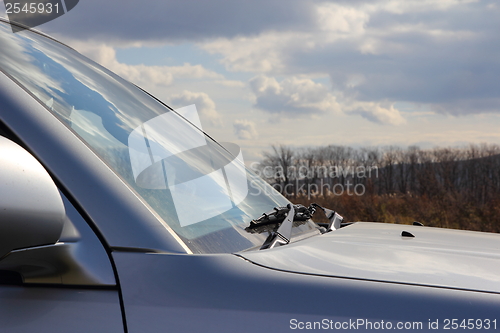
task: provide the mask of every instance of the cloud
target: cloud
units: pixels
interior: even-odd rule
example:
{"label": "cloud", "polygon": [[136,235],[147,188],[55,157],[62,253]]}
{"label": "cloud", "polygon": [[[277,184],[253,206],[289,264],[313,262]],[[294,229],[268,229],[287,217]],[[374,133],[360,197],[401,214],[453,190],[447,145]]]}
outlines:
{"label": "cloud", "polygon": [[212,125],[216,126],[220,126],[223,124],[222,119],[218,112],[216,111],[216,107],[215,103],[206,93],[202,92],[192,92],[186,90],[179,94],[172,95],[170,99],[172,104],[174,108],[178,108],[193,104],[195,104],[200,115],[204,117],[210,121]]}
{"label": "cloud", "polygon": [[430,104],[430,109],[438,113],[451,115],[456,116],[463,116],[471,114],[494,113],[499,113],[500,101],[500,97],[493,97],[489,98],[483,98],[459,99],[448,102],[440,103]]}
{"label": "cloud", "polygon": [[252,36],[237,36],[233,38],[222,37],[200,44],[200,47],[210,53],[223,55],[221,61],[229,71],[284,73],[289,72],[288,64],[293,63],[293,56],[298,49],[306,53],[313,52],[339,40],[347,40],[356,39],[365,32],[365,26],[369,18],[368,14],[360,10],[331,3],[321,3],[315,7],[311,5],[311,9],[314,13],[314,20],[307,29],[299,30],[294,29],[288,30],[275,30]]}
{"label": "cloud", "polygon": [[282,51],[290,42],[295,37],[295,41],[300,41],[302,33],[293,33],[287,32],[277,33],[273,32],[268,34],[251,37],[239,37],[232,39],[224,38],[220,38],[201,44],[200,47],[204,50],[212,54],[217,54],[222,56],[221,61],[229,71],[252,72],[278,72],[284,69],[284,63],[286,56]]}
{"label": "cloud", "polygon": [[218,80],[213,82],[227,87],[232,87],[243,88],[247,85],[244,82],[236,80]]}
{"label": "cloud", "polygon": [[368,102],[358,101],[352,98],[343,96],[339,93],[339,99],[329,92],[326,87],[309,79],[303,79],[292,77],[279,82],[274,78],[261,75],[250,80],[250,85],[252,90],[256,97],[256,101],[254,106],[271,114],[279,114],[298,117],[302,117],[308,115],[321,115],[330,112],[344,113],[354,115],[358,115],[368,120],[379,124],[400,125],[406,122],[399,111],[395,108],[393,104],[386,102]]}
{"label": "cloud", "polygon": [[[216,57],[230,71],[284,78],[279,84],[283,90],[278,93],[266,90],[256,94],[258,107],[269,112],[286,112],[298,114],[323,112],[319,106],[307,106],[303,97],[310,93],[300,93],[300,102],[293,101],[283,85],[284,80],[302,77],[330,76],[332,88],[329,93],[331,97],[341,94],[352,101],[370,103],[356,109],[357,114],[378,119],[386,118],[398,123],[395,117],[381,116],[397,114],[388,107],[375,108],[383,101],[423,104],[438,112],[459,115],[478,113],[500,112],[498,87],[500,83],[500,33],[500,8],[495,1],[453,0],[338,0],[334,1],[278,0],[239,2],[218,0],[210,1],[169,1],[151,0],[146,4],[130,0],[108,1],[87,0],[65,15],[40,27],[44,31],[80,40],[105,41],[108,46],[157,44],[190,42]],[[128,66],[111,63],[112,69],[129,78],[140,80],[141,72],[145,81],[157,84],[170,84],[177,76],[214,75],[188,65],[168,69],[154,67]]]}
{"label": "cloud", "polygon": [[350,114],[359,115],[368,120],[377,123],[381,124],[400,125],[406,123],[406,120],[402,116],[399,110],[396,109],[392,103],[390,106],[383,107],[382,103],[368,102],[353,102],[347,105],[344,109]]}
{"label": "cloud", "polygon": [[103,41],[138,41],[142,42],[157,41],[202,40],[221,36],[232,37],[240,35],[254,35],[263,31],[274,30],[300,29],[310,25],[314,17],[313,8],[307,2],[300,0],[269,0],[235,1],[218,0],[206,1],[151,0],[144,2],[132,0],[109,1],[93,0],[86,0],[79,3],[77,7],[69,13],[46,25],[45,30],[50,33],[63,33],[73,38],[84,40],[92,39]]}
{"label": "cloud", "polygon": [[115,73],[132,82],[139,85],[154,85],[167,86],[172,84],[175,78],[208,79],[216,79],[223,82],[224,76],[215,72],[209,70],[200,65],[192,65],[187,63],[181,66],[147,66],[142,64],[136,65],[130,65],[118,62],[116,58],[116,52],[114,48],[103,44],[97,44],[86,42],[81,42],[75,41],[71,45],[83,54],[107,68]]}
{"label": "cloud", "polygon": [[333,95],[329,93],[327,88],[320,83],[316,83],[310,79],[302,79],[295,77],[288,78],[279,82],[274,78],[260,75],[251,79],[249,83],[252,90],[256,97],[255,107],[273,114],[284,114],[296,116],[316,114],[332,111],[339,111],[339,105]]}
{"label": "cloud", "polygon": [[249,140],[256,139],[258,135],[258,134],[255,128],[255,124],[253,122],[246,120],[235,120],[233,124],[234,133],[236,134],[239,139],[244,140]]}
{"label": "cloud", "polygon": [[403,1],[391,0],[389,1],[378,1],[381,5],[381,9],[385,11],[397,14],[412,13],[423,13],[431,11],[441,11],[449,9],[451,7],[457,6],[465,4],[477,2],[479,0],[443,0],[439,1],[431,0],[407,0]]}
{"label": "cloud", "polygon": [[353,7],[348,7],[333,3],[324,3],[317,6],[317,22],[320,29],[324,31],[351,35],[360,35],[365,33],[365,26],[369,19],[369,14]]}
{"label": "cloud", "polygon": [[[491,2],[465,1],[389,1],[345,1],[315,3],[316,16],[315,25],[299,31],[271,31],[252,36],[224,37],[202,44],[204,50],[221,56],[221,61],[228,70],[264,73],[268,76],[312,76],[326,74],[330,76],[333,89],[354,100],[370,103],[378,103],[385,100],[429,105],[436,111],[455,115],[475,113],[500,112],[500,104],[495,104],[500,95],[497,88],[500,84],[500,62],[496,55],[500,53],[500,22],[497,18],[500,13],[500,7]],[[365,106],[357,112],[366,115]],[[393,115],[389,108],[384,108]]]}

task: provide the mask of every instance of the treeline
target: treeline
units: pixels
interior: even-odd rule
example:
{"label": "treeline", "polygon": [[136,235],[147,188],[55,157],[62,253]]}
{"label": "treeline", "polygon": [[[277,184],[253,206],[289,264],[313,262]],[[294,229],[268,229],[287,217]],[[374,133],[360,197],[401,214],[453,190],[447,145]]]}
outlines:
{"label": "treeline", "polygon": [[264,158],[257,166],[258,173],[279,191],[296,202],[307,204],[311,202],[320,202],[342,212],[351,221],[359,220],[380,221],[399,223],[410,223],[414,220],[421,220],[425,225],[500,232],[500,146],[493,144],[471,145],[459,148],[445,148],[423,149],[413,146],[405,149],[392,146],[380,148],[376,147],[354,148],[342,146],[333,146],[310,148],[295,148],[284,146],[272,146],[272,151],[264,154]]}

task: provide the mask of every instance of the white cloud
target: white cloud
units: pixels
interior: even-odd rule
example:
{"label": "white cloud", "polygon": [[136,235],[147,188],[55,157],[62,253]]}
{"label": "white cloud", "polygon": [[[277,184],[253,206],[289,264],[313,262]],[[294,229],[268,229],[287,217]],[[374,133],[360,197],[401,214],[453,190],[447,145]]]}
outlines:
{"label": "white cloud", "polygon": [[[220,38],[200,45],[201,48],[212,54],[219,54],[223,57],[221,61],[229,71],[255,72],[265,72],[276,71],[283,68],[281,49],[280,45],[285,47],[292,36],[290,33],[270,33],[254,37],[237,37],[232,39]],[[297,33],[296,38],[299,37]]]}
{"label": "white cloud", "polygon": [[338,98],[328,91],[326,87],[309,79],[302,79],[294,77],[285,79],[279,83],[274,77],[269,77],[262,75],[250,79],[250,86],[256,97],[255,106],[271,114],[280,114],[301,117],[315,115],[324,115],[330,112],[344,113],[349,115],[358,115],[368,120],[379,124],[400,125],[406,122],[399,110],[396,109],[393,104],[386,102],[368,102],[358,101],[352,98],[344,97],[340,94]]}
{"label": "white cloud", "polygon": [[344,109],[345,109],[347,113],[359,115],[368,120],[380,124],[401,125],[406,123],[406,121],[401,114],[400,111],[395,108],[393,104],[389,106],[384,107],[382,103],[368,102],[360,102],[356,101],[346,105]]}
{"label": "white cloud", "polygon": [[75,42],[71,45],[80,52],[117,74],[130,81],[139,85],[147,84],[150,85],[159,85],[166,86],[172,84],[175,78],[206,79],[213,79],[222,80],[224,76],[205,68],[201,65],[192,65],[187,63],[181,66],[147,66],[142,64],[136,65],[132,65],[121,63],[116,59],[116,52],[114,48],[103,44],[96,44],[89,42]]}
{"label": "white cloud", "polygon": [[343,34],[354,35],[359,35],[365,33],[365,26],[369,19],[369,14],[361,10],[352,7],[348,7],[333,3],[324,3],[317,6],[317,14],[318,16],[317,21],[320,29],[326,31]]}
{"label": "white cloud", "polygon": [[258,135],[257,131],[256,131],[254,122],[249,121],[244,119],[245,120],[235,120],[233,124],[234,133],[236,134],[239,139],[246,140],[250,140],[255,139],[259,136]]}
{"label": "white cloud", "polygon": [[287,63],[291,55],[298,49],[304,51],[317,49],[339,40],[347,40],[356,39],[365,34],[365,26],[369,19],[369,13],[359,10],[352,7],[329,3],[321,3],[314,8],[315,23],[303,31],[266,31],[254,36],[239,36],[231,38],[223,37],[200,44],[201,48],[212,54],[222,54],[221,62],[231,71],[280,73],[287,71]]}
{"label": "white cloud", "polygon": [[170,99],[172,104],[174,108],[178,108],[193,104],[195,104],[200,115],[210,121],[212,125],[216,126],[220,126],[223,124],[222,119],[218,112],[216,110],[216,104],[207,94],[203,92],[192,92],[186,90],[179,94],[172,95]]}
{"label": "white cloud", "polygon": [[243,88],[247,85],[244,82],[236,80],[218,80],[214,82],[216,83],[227,87],[230,87]]}
{"label": "white cloud", "polygon": [[316,83],[310,79],[303,79],[295,77],[287,78],[280,82],[273,77],[269,77],[262,75],[250,79],[250,86],[256,97],[255,107],[273,114],[285,114],[299,116],[303,115],[320,114],[326,112],[340,111],[340,107],[333,95],[329,93],[327,88],[320,83]]}
{"label": "white cloud", "polygon": [[393,13],[397,14],[412,13],[419,13],[433,11],[442,11],[454,6],[464,5],[465,4],[477,2],[479,0],[438,0],[440,1],[432,0],[391,0],[387,1],[382,1],[374,6],[367,6],[373,10],[382,10]]}

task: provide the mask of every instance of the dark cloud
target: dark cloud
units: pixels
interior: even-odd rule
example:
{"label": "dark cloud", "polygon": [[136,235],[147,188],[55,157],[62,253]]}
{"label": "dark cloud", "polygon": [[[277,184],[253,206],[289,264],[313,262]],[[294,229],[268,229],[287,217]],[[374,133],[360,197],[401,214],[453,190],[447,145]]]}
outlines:
{"label": "dark cloud", "polygon": [[464,116],[469,114],[490,113],[500,113],[500,97],[493,97],[491,98],[474,98],[466,99],[458,98],[454,100],[447,102],[432,104],[430,105],[433,110],[437,112],[445,114],[449,114],[457,116]]}
{"label": "dark cloud", "polygon": [[250,1],[236,0],[182,0],[150,0],[146,1],[124,0],[116,1],[86,0],[81,2],[70,13],[44,26],[43,30],[49,33],[63,34],[68,37],[80,39],[97,39],[107,41],[113,40],[132,41],[163,41],[196,40],[217,37],[233,37],[239,35],[252,35],[268,30],[300,29],[310,25],[313,18],[312,6],[306,2],[299,0],[254,0]]}

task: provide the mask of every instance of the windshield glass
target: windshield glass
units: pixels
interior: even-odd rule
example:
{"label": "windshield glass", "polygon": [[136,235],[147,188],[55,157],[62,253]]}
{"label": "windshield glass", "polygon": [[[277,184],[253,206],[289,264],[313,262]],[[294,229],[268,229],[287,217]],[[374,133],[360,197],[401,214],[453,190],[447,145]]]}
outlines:
{"label": "windshield glass", "polygon": [[[163,219],[194,253],[234,252],[261,246],[268,235],[268,229],[260,233],[245,230],[251,220],[278,206],[285,206],[289,202],[265,182],[245,168],[239,147],[233,144],[224,144],[224,148],[204,134],[194,104],[175,111],[169,109],[136,87],[68,48],[43,36],[27,31],[13,34],[7,24],[0,22],[0,69],[12,77],[39,100],[50,111],[77,135]],[[293,229],[294,236],[318,232],[313,222],[296,222]]]}

